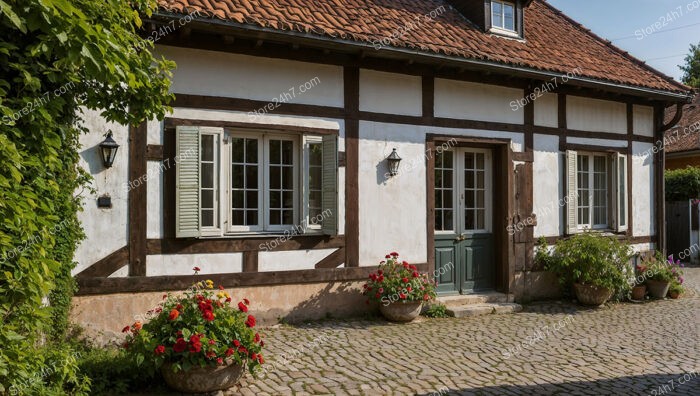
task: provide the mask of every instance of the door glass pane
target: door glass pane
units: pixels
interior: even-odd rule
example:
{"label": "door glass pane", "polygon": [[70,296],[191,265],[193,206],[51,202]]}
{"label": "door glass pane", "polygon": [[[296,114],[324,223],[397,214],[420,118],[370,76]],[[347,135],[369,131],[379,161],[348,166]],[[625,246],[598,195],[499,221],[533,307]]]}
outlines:
{"label": "door glass pane", "polygon": [[453,196],[455,192],[453,188],[453,153],[449,151],[445,151],[436,153],[435,166],[435,231],[445,231],[454,230]]}
{"label": "door glass pane", "polygon": [[259,222],[258,220],[259,194],[258,187],[260,175],[259,156],[258,147],[260,141],[256,138],[233,138],[231,150],[231,194],[232,226],[257,226]]}
{"label": "door glass pane", "polygon": [[577,157],[578,199],[578,215],[577,224],[580,226],[590,225],[590,216],[589,207],[590,203],[589,178],[589,156],[578,155]]}
{"label": "door glass pane", "polygon": [[487,227],[486,215],[487,217],[486,186],[486,171],[487,167],[486,160],[486,154],[482,152],[476,153],[467,152],[464,156],[465,160],[464,178],[465,182],[464,186],[465,230],[470,231],[481,230],[485,230]]}
{"label": "door glass pane", "polygon": [[625,226],[627,218],[626,203],[626,182],[625,184],[626,176],[626,158],[620,156],[618,162],[619,163],[618,172],[619,177],[618,178],[619,207],[620,218],[619,222],[621,226]]}
{"label": "door glass pane", "polygon": [[593,203],[594,211],[594,225],[601,226],[608,226],[608,205],[607,201],[608,197],[607,159],[607,156],[595,156],[593,161],[594,167],[593,171],[594,183]]}

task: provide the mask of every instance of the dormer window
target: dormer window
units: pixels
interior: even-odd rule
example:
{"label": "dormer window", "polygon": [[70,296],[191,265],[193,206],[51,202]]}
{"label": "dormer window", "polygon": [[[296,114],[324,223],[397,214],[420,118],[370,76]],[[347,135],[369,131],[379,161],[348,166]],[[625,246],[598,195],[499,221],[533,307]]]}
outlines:
{"label": "dormer window", "polygon": [[492,11],[491,19],[492,23],[492,28],[505,30],[511,33],[516,33],[516,4],[506,1],[493,0],[491,9]]}
{"label": "dormer window", "polygon": [[491,2],[491,20],[493,27],[506,30],[515,33],[515,4],[507,1],[501,1],[495,0]]}

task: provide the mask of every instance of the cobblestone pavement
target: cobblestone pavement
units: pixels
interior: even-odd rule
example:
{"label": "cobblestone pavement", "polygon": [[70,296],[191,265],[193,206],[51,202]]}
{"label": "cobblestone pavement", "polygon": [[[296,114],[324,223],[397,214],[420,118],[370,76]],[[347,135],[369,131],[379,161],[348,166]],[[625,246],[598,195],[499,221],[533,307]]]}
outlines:
{"label": "cobblestone pavement", "polygon": [[690,290],[682,299],[650,302],[642,304],[613,304],[600,309],[585,309],[568,303],[554,302],[528,305],[522,313],[507,315],[493,315],[460,319],[426,319],[407,325],[390,324],[379,319],[355,320],[333,320],[297,326],[282,326],[265,330],[268,371],[256,380],[246,377],[240,388],[229,390],[226,394],[260,395],[315,394],[356,395],[447,395],[700,395],[700,268],[685,270]]}

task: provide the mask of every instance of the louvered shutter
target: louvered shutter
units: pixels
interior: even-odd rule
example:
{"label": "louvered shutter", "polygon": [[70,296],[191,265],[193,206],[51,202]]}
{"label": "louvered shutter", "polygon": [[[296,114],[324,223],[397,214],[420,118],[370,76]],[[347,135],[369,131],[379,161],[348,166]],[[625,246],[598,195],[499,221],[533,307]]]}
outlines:
{"label": "louvered shutter", "polygon": [[577,190],[577,152],[572,150],[566,150],[566,181],[568,202],[566,208],[566,226],[567,234],[574,234],[578,232],[577,213],[578,209],[577,205],[578,201]]}
{"label": "louvered shutter", "polygon": [[199,192],[200,133],[198,127],[188,126],[178,126],[176,130],[177,137],[176,146],[176,238],[191,238],[200,236],[200,215]]}
{"label": "louvered shutter", "polygon": [[323,218],[322,227],[323,233],[327,235],[336,235],[338,232],[338,147],[337,149],[338,139],[336,135],[324,135],[322,139],[322,160],[323,164],[322,175],[322,214]]}

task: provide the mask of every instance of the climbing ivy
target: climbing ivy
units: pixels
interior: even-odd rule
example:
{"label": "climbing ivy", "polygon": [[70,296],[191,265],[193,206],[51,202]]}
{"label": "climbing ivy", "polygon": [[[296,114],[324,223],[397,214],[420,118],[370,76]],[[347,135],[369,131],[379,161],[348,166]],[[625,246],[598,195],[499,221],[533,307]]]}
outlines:
{"label": "climbing ivy", "polygon": [[149,43],[138,36],[137,31],[141,24],[140,15],[149,15],[156,5],[156,0],[0,0],[0,320],[0,394],[84,394],[89,384],[77,371],[76,355],[63,343],[71,297],[76,287],[71,277],[75,247],[83,236],[77,217],[81,202],[77,191],[88,182],[89,176],[78,168],[79,137],[85,130],[81,125],[81,108],[98,109],[106,120],[135,125],[145,119],[162,118],[168,110],[170,72],[175,65],[163,59],[155,59],[149,50]]}

